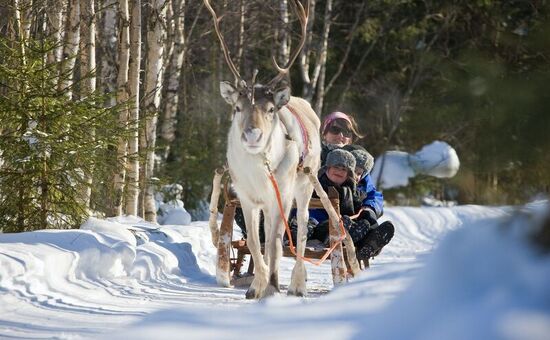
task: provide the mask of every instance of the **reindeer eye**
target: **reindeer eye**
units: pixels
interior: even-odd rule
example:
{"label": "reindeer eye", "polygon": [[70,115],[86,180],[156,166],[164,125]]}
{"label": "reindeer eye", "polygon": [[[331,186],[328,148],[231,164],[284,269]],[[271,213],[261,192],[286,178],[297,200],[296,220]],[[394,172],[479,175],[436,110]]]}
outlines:
{"label": "reindeer eye", "polygon": [[274,113],[275,110],[274,107],[270,107],[268,111],[270,114]]}
{"label": "reindeer eye", "polygon": [[238,112],[236,113],[241,112],[241,108],[238,106],[235,107],[235,112]]}

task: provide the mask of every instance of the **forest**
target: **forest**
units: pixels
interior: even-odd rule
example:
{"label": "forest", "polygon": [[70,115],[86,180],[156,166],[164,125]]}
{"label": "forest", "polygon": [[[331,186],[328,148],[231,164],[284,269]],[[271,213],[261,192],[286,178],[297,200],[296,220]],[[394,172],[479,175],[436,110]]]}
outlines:
{"label": "forest", "polygon": [[[214,170],[225,163],[226,137],[232,113],[219,94],[219,81],[233,80],[214,30],[213,18],[202,0],[0,0],[0,228],[3,232],[76,227],[89,215],[114,216],[125,214],[141,216],[149,221],[156,221],[155,195],[168,184],[181,184],[186,208],[198,217],[209,199]],[[387,204],[396,203],[396,197],[404,195],[413,206],[427,193],[443,200],[488,205],[520,204],[550,193],[550,93],[546,87],[550,77],[549,1],[444,0],[440,1],[400,0],[301,0],[310,9],[305,44],[290,72],[291,94],[307,99],[321,118],[335,110],[353,114],[366,138],[358,141],[376,157],[391,149],[412,152],[435,140],[445,141],[456,149],[462,165],[457,175],[450,179],[417,176],[408,187],[383,191]],[[257,68],[257,82],[268,81],[276,72],[271,58],[284,65],[300,37],[300,24],[288,0],[209,1],[220,17],[219,24],[235,65],[244,79],[252,79]]]}

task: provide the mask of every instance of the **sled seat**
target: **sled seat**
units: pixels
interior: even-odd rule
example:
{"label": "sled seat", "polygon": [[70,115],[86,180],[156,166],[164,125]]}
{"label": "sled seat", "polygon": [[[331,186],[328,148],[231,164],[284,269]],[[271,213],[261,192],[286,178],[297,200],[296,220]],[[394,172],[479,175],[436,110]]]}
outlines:
{"label": "sled seat", "polygon": [[[254,265],[251,256],[250,259],[248,269],[246,273],[241,273],[241,268],[243,264],[245,256],[251,254],[244,239],[233,241],[233,230],[235,211],[237,207],[241,207],[238,199],[230,194],[228,190],[224,190],[225,202],[219,236],[217,255],[217,271],[228,273],[232,284],[236,286],[250,284],[254,269]],[[339,243],[330,255],[333,281],[336,286],[347,281],[348,271],[347,256],[342,243]],[[316,259],[321,259],[329,248],[321,247],[308,247],[306,244],[305,257]],[[339,210],[339,198],[338,193],[335,188],[330,187],[327,194],[332,205],[337,213]],[[309,205],[309,209],[324,209],[320,199],[316,198],[311,198]],[[338,231],[329,218],[329,232],[331,240],[338,239]],[[283,256],[288,257],[294,257],[289,246],[283,246]],[[227,188],[230,186],[226,185],[223,187]]]}

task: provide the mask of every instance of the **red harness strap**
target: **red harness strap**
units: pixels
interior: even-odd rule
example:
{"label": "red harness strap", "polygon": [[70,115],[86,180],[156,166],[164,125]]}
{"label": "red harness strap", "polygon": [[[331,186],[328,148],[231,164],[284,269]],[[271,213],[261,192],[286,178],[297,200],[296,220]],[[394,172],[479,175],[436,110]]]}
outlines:
{"label": "red harness strap", "polygon": [[302,168],[304,160],[308,153],[309,149],[309,139],[308,134],[301,118],[291,106],[287,104],[286,106],[288,109],[298,121],[300,128],[304,146],[304,148],[300,156],[299,165],[298,163],[298,168]]}
{"label": "red harness strap", "polygon": [[345,238],[346,232],[341,219],[339,223],[340,231],[340,236],[325,253],[319,261],[316,261],[310,258],[304,257],[297,253],[293,242],[289,226],[283,210],[282,201],[278,185],[276,180],[271,172],[272,171],[268,171],[268,176],[273,186],[275,192],[281,218],[285,226],[285,229],[289,242],[290,249],[292,254],[298,258],[317,266],[321,265],[335,249]]}

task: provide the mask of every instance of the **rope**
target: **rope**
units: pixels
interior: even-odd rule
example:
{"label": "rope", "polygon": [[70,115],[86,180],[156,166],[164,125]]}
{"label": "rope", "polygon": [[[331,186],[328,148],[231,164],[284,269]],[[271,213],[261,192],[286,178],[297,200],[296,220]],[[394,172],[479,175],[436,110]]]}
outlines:
{"label": "rope", "polygon": [[277,200],[280,215],[284,223],[287,236],[289,240],[289,244],[291,252],[294,256],[312,264],[318,266],[322,264],[334,250],[345,238],[345,231],[342,220],[339,221],[340,231],[339,239],[328,249],[320,260],[316,261],[310,258],[304,257],[296,253],[287,219],[285,218],[285,214],[283,209],[281,196],[277,182],[272,172],[268,169],[268,176],[274,188]]}

